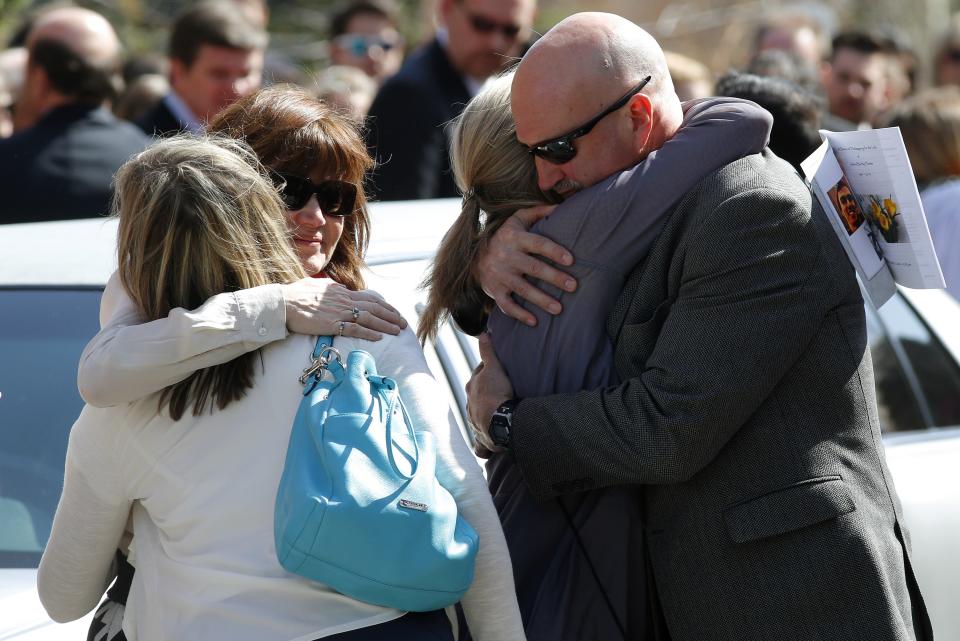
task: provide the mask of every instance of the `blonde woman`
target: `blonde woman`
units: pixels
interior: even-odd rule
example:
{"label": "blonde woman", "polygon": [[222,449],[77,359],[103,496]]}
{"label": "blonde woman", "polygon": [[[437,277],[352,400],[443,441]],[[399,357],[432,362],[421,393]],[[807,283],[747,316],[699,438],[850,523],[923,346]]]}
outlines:
{"label": "blonde woman", "polygon": [[[95,606],[112,575],[111,562],[132,514],[131,562],[136,567],[123,621],[124,635],[142,640],[200,638],[260,641],[325,638],[339,641],[453,639],[450,624],[444,611],[410,614],[357,601],[283,570],[276,559],[273,542],[273,507],[291,427],[302,391],[296,380],[314,338],[295,334],[263,348],[186,374],[182,380],[138,401],[109,408],[86,407],[71,431],[63,493],[37,579],[41,600],[53,619],[61,621],[79,618]],[[116,177],[120,282],[146,321],[166,318],[171,309],[194,307],[218,293],[294,282],[342,251],[352,255],[339,264],[362,266],[359,246],[330,233],[307,247],[290,247],[289,214],[254,153],[241,142],[180,137],[162,141],[125,164]],[[383,373],[397,377],[409,411],[419,425],[434,432],[438,445],[438,477],[482,538],[475,581],[462,603],[475,639],[524,639],[515,600],[508,556],[482,476],[450,416],[411,331],[376,342],[343,336],[334,341],[339,350],[366,349],[374,355]],[[325,164],[327,182],[336,182],[337,165]],[[319,170],[310,173],[312,185],[320,182]]]}
{"label": "blonde woman", "polygon": [[[579,283],[574,295],[540,284],[563,303],[563,312],[556,316],[528,306],[538,319],[535,328],[512,319],[493,307],[470,273],[478,250],[515,211],[550,199],[539,191],[530,152],[516,140],[510,105],[511,73],[491,81],[467,106],[453,128],[451,156],[455,177],[464,195],[461,215],[443,240],[428,280],[429,300],[418,331],[423,340],[433,334],[446,316],[452,316],[464,330],[475,334],[488,329],[480,344],[489,340],[520,398],[592,389],[617,382],[605,321],[629,271],[642,260],[674,204],[702,178],[729,162],[762,150],[768,140],[773,118],[754,103],[728,98],[685,103],[685,121],[675,137],[641,163],[567,199],[531,229],[569,249],[577,260],[568,271]],[[643,638],[642,610],[633,606],[646,589],[641,548],[635,544],[642,531],[639,500],[628,486],[570,493],[553,502],[533,499],[510,455],[494,453],[487,465],[489,483],[510,549],[525,628],[529,639],[570,640]]]}

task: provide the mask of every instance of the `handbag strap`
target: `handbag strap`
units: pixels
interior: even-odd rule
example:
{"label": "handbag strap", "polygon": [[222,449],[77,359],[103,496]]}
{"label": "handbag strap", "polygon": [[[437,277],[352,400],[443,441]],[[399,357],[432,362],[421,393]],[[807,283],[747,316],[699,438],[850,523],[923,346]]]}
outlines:
{"label": "handbag strap", "polygon": [[330,361],[330,354],[334,355],[334,360],[342,365],[340,354],[336,349],[332,347],[333,341],[333,336],[318,336],[312,353],[310,365],[304,369],[298,380],[304,387],[303,396],[309,395],[320,381],[322,376],[322,371],[328,369],[328,365]]}
{"label": "handbag strap", "polygon": [[328,336],[318,336],[312,356],[313,359],[319,359],[321,356],[325,348],[332,348],[333,342],[333,335]]}

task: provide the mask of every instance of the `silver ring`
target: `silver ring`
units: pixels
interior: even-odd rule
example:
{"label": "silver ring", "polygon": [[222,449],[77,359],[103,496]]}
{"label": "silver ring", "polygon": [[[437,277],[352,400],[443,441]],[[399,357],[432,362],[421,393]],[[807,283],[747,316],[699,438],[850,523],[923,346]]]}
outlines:
{"label": "silver ring", "polygon": [[338,326],[339,324],[339,336],[343,338],[343,333],[345,326],[346,322],[344,321],[339,321]]}
{"label": "silver ring", "polygon": [[354,307],[352,311],[353,319],[355,323],[359,318],[361,310],[357,307]]}

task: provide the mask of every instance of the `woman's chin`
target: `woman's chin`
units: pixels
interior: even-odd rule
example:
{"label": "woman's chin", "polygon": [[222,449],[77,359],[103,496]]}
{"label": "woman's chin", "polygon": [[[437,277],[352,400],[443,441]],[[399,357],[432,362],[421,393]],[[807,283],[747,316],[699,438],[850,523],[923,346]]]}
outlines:
{"label": "woman's chin", "polygon": [[325,268],[328,261],[326,256],[319,252],[301,252],[300,255],[302,265],[304,269],[309,276],[316,276]]}

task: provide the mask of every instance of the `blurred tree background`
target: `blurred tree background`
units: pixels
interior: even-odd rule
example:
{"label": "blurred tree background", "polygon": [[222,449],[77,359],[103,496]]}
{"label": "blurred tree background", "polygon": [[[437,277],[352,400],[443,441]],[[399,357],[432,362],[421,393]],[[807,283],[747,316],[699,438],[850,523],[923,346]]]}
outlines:
{"label": "blurred tree background", "polygon": [[[829,2],[777,0],[592,0],[540,0],[536,27],[541,33],[572,12],[588,10],[608,11],[622,15],[645,27],[668,49],[699,59],[717,73],[741,65],[747,56],[755,24],[768,11],[781,7],[803,7],[815,13],[829,29],[845,26],[882,26],[895,28],[915,46],[922,62],[926,62],[937,42],[951,12],[960,9],[960,0],[833,0]],[[286,56],[303,69],[314,70],[325,65],[327,22],[332,8],[343,0],[269,0],[271,49]],[[74,3],[102,12],[113,22],[131,53],[164,53],[167,31],[173,15],[188,3],[183,0],[79,0]],[[402,29],[411,47],[432,33],[435,0],[397,0],[404,15]],[[0,0],[0,37],[7,41],[28,14],[51,2],[42,0]]]}

